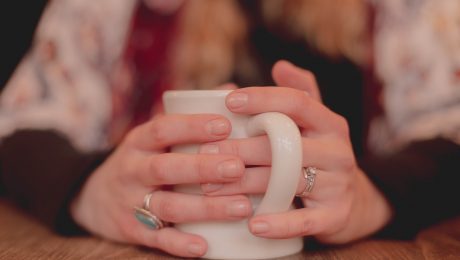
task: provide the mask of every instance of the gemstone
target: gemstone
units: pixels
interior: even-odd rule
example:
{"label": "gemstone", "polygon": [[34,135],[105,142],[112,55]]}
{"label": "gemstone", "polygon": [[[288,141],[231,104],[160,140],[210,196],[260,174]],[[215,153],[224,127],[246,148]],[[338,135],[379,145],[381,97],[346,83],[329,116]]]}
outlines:
{"label": "gemstone", "polygon": [[154,229],[155,230],[160,228],[160,226],[156,219],[151,215],[152,214],[144,209],[139,208],[135,208],[135,212],[134,214],[137,220],[138,220],[145,225],[150,229]]}

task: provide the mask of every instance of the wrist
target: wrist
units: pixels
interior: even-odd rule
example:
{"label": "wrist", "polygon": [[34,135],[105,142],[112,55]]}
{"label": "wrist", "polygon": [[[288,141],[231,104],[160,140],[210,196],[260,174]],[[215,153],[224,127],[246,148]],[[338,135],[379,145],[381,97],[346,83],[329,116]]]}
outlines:
{"label": "wrist", "polygon": [[389,223],[392,217],[393,213],[392,207],[380,190],[378,190],[361,169],[358,169],[357,178],[359,192],[357,193],[359,197],[359,203],[356,204],[357,209],[353,209],[353,219],[350,221],[354,222],[356,238],[354,239],[359,239],[373,234],[379,231]]}

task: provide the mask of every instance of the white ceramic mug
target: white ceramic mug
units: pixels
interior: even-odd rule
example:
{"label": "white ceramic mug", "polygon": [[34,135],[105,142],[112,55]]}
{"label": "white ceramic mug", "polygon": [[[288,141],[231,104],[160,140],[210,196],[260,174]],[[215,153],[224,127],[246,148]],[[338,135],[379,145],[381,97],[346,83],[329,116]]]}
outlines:
{"label": "white ceramic mug", "polygon": [[[186,90],[182,91],[167,91],[163,96],[164,107],[167,114],[221,114],[230,120],[232,127],[230,138],[245,138],[258,135],[267,134],[270,141],[272,153],[272,160],[271,173],[268,187],[264,195],[251,195],[250,198],[255,214],[281,213],[293,208],[292,203],[301,173],[302,163],[302,156],[301,137],[298,127],[290,118],[283,114],[275,112],[269,112],[251,116],[232,113],[226,108],[225,99],[230,90]],[[254,236],[248,229],[248,219],[237,221],[218,221],[177,224],[176,228],[182,231],[202,236],[208,243],[208,251],[203,258],[216,259],[259,259],[280,257],[294,254],[302,250],[303,244],[302,238],[279,239],[267,239]],[[192,144],[172,147],[172,152],[183,153],[198,153],[199,144]],[[202,193],[199,185],[178,185],[174,189],[179,192],[192,193]]]}

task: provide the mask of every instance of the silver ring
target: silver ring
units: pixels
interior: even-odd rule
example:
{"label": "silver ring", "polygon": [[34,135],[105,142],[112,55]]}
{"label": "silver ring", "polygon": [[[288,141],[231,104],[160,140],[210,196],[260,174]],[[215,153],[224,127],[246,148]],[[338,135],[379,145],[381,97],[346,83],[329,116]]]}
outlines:
{"label": "silver ring", "polygon": [[157,216],[150,212],[149,207],[150,209],[150,201],[153,194],[153,192],[151,192],[144,196],[143,207],[144,208],[134,207],[134,214],[137,220],[143,224],[148,228],[150,229],[157,230],[162,228],[166,226],[166,223],[157,217]]}
{"label": "silver ring", "polygon": [[153,192],[151,192],[149,193],[148,194],[144,196],[143,207],[143,209],[147,210],[148,212],[150,208],[150,201],[153,194]]}
{"label": "silver ring", "polygon": [[317,168],[312,166],[308,166],[310,167],[304,167],[303,170],[303,176],[305,180],[306,184],[306,186],[304,190],[301,194],[296,195],[297,197],[301,197],[303,198],[308,196],[311,192],[314,186],[317,172]]}

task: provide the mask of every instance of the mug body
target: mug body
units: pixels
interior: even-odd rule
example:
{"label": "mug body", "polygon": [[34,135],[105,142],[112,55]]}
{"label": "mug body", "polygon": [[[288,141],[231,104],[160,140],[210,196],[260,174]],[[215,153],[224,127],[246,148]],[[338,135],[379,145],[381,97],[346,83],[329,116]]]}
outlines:
{"label": "mug body", "polygon": [[[217,221],[186,223],[176,224],[175,227],[184,232],[200,235],[208,242],[208,250],[204,258],[213,259],[255,259],[274,258],[281,257],[297,253],[303,249],[303,238],[281,239],[267,239],[254,236],[248,229],[248,219],[237,221]],[[245,138],[249,137],[246,126],[251,116],[234,114],[226,108],[225,99],[228,94],[232,90],[192,90],[182,91],[167,91],[163,96],[164,107],[167,114],[219,114],[225,116],[230,122],[232,126],[232,131],[229,138]],[[186,145],[180,145],[172,147],[172,152],[181,153],[197,153],[199,148],[199,144],[190,144]],[[197,194],[202,194],[200,185],[177,185],[173,188],[179,192]],[[254,212],[262,200],[263,194],[249,196]]]}

